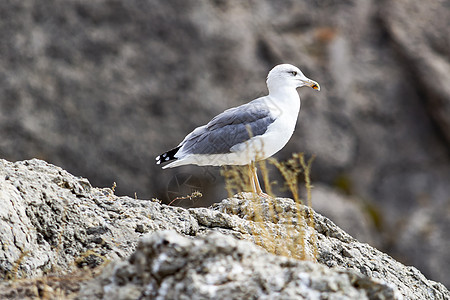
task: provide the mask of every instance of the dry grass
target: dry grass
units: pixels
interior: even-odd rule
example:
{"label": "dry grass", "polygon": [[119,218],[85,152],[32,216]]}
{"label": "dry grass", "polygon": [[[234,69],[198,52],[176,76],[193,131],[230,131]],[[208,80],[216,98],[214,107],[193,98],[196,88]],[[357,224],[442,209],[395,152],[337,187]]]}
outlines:
{"label": "dry grass", "polygon": [[171,201],[168,205],[170,206],[176,201],[180,201],[187,200],[194,201],[194,199],[199,198],[201,198],[203,196],[201,192],[197,191],[195,191],[189,195],[185,196],[180,196],[173,199]]}
{"label": "dry grass", "polygon": [[25,257],[29,255],[29,251],[23,251],[23,248],[22,251],[19,257],[14,263],[13,267],[10,273],[6,274],[5,278],[11,280],[15,280],[20,277],[18,276],[19,268],[25,258]]}
{"label": "dry grass", "polygon": [[[290,192],[295,203],[294,208],[281,204],[282,200],[277,200],[272,191],[276,183],[270,181],[268,168],[265,161],[258,162],[258,167],[261,173],[266,192],[270,197],[262,197],[252,193],[250,197],[244,196],[249,202],[244,214],[247,219],[252,220],[255,227],[248,229],[255,239],[255,243],[263,247],[269,252],[302,260],[317,260],[317,238],[314,233],[314,222],[312,212],[307,208],[311,206],[311,191],[313,187],[310,178],[311,167],[314,157],[306,160],[303,153],[295,154],[285,162],[279,162],[272,158],[267,161],[275,166],[283,178],[285,186]],[[221,173],[225,179],[227,192],[230,198],[237,194],[252,190],[246,166],[224,166]],[[306,201],[302,200],[299,193],[299,180],[302,175],[306,192]],[[243,208],[239,208],[241,214]]]}
{"label": "dry grass", "polygon": [[38,278],[17,279],[13,280],[0,282],[0,299],[75,299],[77,297],[82,283],[100,274],[104,267],[105,266],[98,267],[93,270],[88,268],[78,270],[69,274],[46,275]]}

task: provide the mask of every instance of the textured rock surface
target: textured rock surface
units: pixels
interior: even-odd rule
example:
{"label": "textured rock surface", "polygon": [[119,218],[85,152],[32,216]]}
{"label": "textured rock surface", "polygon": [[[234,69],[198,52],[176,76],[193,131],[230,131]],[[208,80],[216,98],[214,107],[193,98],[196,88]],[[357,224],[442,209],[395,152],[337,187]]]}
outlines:
{"label": "textured rock surface", "polygon": [[[450,147],[449,34],[450,12],[447,1],[394,0],[340,1],[253,1],[248,3],[220,1],[76,1],[0,1],[0,126],[1,130],[0,151],[2,159],[19,160],[38,157],[57,164],[74,173],[90,178],[96,186],[111,186],[114,181],[118,183],[117,193],[133,196],[135,191],[140,198],[166,197],[175,173],[195,174],[207,201],[216,201],[223,189],[216,169],[185,168],[161,172],[153,163],[155,156],[178,143],[187,132],[228,107],[240,104],[265,92],[264,76],[273,65],[280,62],[290,62],[300,66],[308,76],[319,81],[323,89],[319,94],[302,88],[303,109],[295,136],[278,157],[287,158],[292,151],[318,154],[313,170],[314,179],[328,185],[344,180],[350,193],[372,203],[380,211],[382,235],[380,246],[407,262],[419,266],[428,275],[448,283],[449,268],[437,268],[434,258],[449,265],[449,256],[436,249],[450,249],[448,210],[450,187],[449,151]],[[437,217],[421,221],[422,227],[404,228],[425,210]],[[419,245],[424,248],[416,252],[408,245]],[[201,199],[196,205],[210,205]],[[433,255],[421,256],[424,251]]]}
{"label": "textured rock surface", "polygon": [[[0,160],[0,199],[2,207],[0,211],[0,242],[2,246],[0,253],[0,274],[3,278],[7,276],[30,277],[52,272],[66,272],[72,270],[74,265],[79,267],[86,266],[95,267],[106,260],[124,258],[132,253],[139,237],[145,232],[166,229],[174,229],[186,235],[195,234],[198,230],[198,225],[188,212],[180,208],[159,205],[150,201],[136,200],[127,197],[117,198],[110,189],[94,189],[86,179],[73,176],[62,169],[38,160],[32,160],[14,163]],[[19,260],[20,266],[14,275],[15,265]]]}
{"label": "textured rock surface", "polygon": [[[62,169],[39,160],[32,160],[13,163],[2,160],[0,171],[1,210],[0,227],[0,273],[3,278],[30,278],[51,273],[58,277],[0,282],[0,298],[44,297],[45,292],[52,296],[51,290],[78,293],[79,284],[88,281],[89,276],[74,275],[72,280],[64,274],[77,274],[76,270],[84,266],[93,268],[107,261],[115,261],[98,277],[81,289],[83,294],[107,299],[114,291],[131,295],[149,295],[173,293],[190,293],[194,295],[221,295],[228,289],[236,296],[259,291],[262,295],[287,295],[300,292],[311,296],[343,295],[357,299],[363,295],[373,299],[401,295],[411,299],[443,299],[450,297],[448,290],[442,284],[426,279],[415,267],[407,267],[366,244],[360,243],[326,218],[305,207],[295,205],[291,199],[277,198],[275,202],[261,201],[259,209],[249,194],[241,194],[240,198],[227,199],[211,208],[192,208],[188,210],[161,204],[157,202],[115,196],[110,189],[93,188],[86,179],[75,177]],[[318,264],[296,261],[269,254],[264,250],[239,240],[247,240],[263,246],[276,254],[291,254],[303,250],[310,260],[316,250]],[[300,214],[313,217],[314,227],[307,226],[307,222],[296,217]],[[301,233],[306,241],[304,248],[293,238]],[[147,235],[136,252],[138,238]],[[174,232],[162,234],[157,232],[171,228]],[[274,281],[274,273],[281,277]],[[289,288],[281,289],[286,283]]]}
{"label": "textured rock surface", "polygon": [[[367,244],[359,242],[338,227],[327,218],[316,213],[314,215],[314,231],[308,226],[309,237],[313,236],[317,236],[318,254],[318,262],[325,265],[332,267],[344,268],[348,270],[353,270],[373,278],[383,280],[395,285],[405,297],[415,299],[426,298],[431,299],[448,297],[448,292],[443,285],[427,280],[416,268],[404,266],[389,256],[373,248]],[[252,206],[251,201],[233,198],[225,200],[214,206],[220,211],[237,213],[237,215],[245,219],[254,214],[254,207]],[[279,206],[278,212],[286,212],[296,214],[297,207],[291,199],[276,198]],[[289,239],[289,236],[283,236],[284,232],[278,229],[276,225],[271,224],[267,226],[275,226],[272,230],[280,234],[285,241]],[[199,224],[206,225],[209,222],[204,223],[199,220]],[[308,242],[310,247],[311,239]],[[290,233],[295,235],[295,231]],[[231,227],[226,225],[225,228]],[[267,209],[263,212],[267,213]]]}
{"label": "textured rock surface", "polygon": [[400,1],[388,1],[391,5],[382,7],[383,22],[392,39],[395,43],[400,54],[409,68],[413,80],[418,83],[417,89],[422,93],[424,103],[429,112],[432,119],[440,129],[449,146],[450,142],[450,88],[447,84],[450,80],[450,54],[448,50],[450,46],[450,36],[439,31],[450,26],[450,18],[449,3],[445,1],[436,1],[425,5],[419,0],[402,0]]}
{"label": "textured rock surface", "polygon": [[92,299],[94,294],[100,299],[258,299],[395,299],[402,299],[400,294],[393,285],[376,280],[354,272],[332,269],[312,262],[298,261],[270,254],[251,243],[237,240],[222,234],[216,233],[194,240],[183,237],[173,232],[158,232],[140,241],[135,253],[126,261],[110,266],[97,278],[82,289],[80,299]]}

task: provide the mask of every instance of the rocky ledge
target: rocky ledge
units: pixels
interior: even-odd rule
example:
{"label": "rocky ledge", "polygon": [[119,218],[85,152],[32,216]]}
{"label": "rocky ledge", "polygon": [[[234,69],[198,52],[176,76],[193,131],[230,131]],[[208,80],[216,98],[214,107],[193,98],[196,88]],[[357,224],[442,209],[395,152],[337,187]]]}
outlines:
{"label": "rocky ledge", "polygon": [[[0,277],[0,299],[32,298],[36,297],[94,299],[189,299],[193,298],[236,299],[248,298],[261,299],[277,298],[290,299],[450,299],[450,293],[442,284],[426,279],[416,268],[403,265],[387,255],[353,238],[328,219],[306,207],[297,205],[291,199],[260,200],[261,208],[257,210],[261,218],[257,218],[252,197],[246,194],[224,200],[210,208],[185,209],[164,205],[154,201],[115,196],[110,188],[93,188],[88,180],[74,176],[60,168],[37,159],[13,163],[0,159]],[[285,254],[301,249],[308,260],[296,260]],[[290,237],[300,235],[305,239],[305,243],[291,243]],[[267,218],[273,204],[276,217]],[[307,216],[303,219],[291,218],[298,215]],[[284,247],[289,241],[293,247]]]}

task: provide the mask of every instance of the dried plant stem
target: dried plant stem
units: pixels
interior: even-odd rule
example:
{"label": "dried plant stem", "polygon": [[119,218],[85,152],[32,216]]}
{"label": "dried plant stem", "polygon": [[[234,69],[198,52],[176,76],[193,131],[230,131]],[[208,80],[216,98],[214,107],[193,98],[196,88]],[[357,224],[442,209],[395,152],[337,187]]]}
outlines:
{"label": "dried plant stem", "polygon": [[[304,171],[304,175],[305,185],[307,197],[307,205],[310,209],[312,206],[312,199],[311,192],[313,187],[311,183],[310,175],[312,163],[316,156],[312,156],[306,164],[303,154],[300,158],[300,164],[301,164]],[[315,227],[313,213],[312,211],[309,212],[308,225],[309,227],[313,228]],[[318,253],[318,249],[317,247],[313,247],[313,257],[317,259]],[[312,241],[313,245],[317,245],[317,237],[314,233],[311,238],[312,238]]]}
{"label": "dried plant stem", "polygon": [[175,198],[168,204],[169,206],[173,204],[176,200],[185,200],[187,199],[192,200],[196,198],[201,198],[203,196],[201,192],[197,191],[195,191],[191,194],[186,196],[180,196]]}

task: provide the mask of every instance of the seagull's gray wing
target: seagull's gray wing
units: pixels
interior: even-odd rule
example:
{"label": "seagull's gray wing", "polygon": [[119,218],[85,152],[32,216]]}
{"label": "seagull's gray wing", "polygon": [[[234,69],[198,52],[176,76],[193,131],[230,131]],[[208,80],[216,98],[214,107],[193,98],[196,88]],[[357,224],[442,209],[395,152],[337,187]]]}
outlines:
{"label": "seagull's gray wing", "polygon": [[265,104],[260,101],[252,101],[252,102],[233,108],[227,110],[213,118],[207,125],[197,128],[189,135],[185,139],[181,144],[183,154],[223,154],[231,152],[231,147],[246,141],[252,137],[261,135],[265,133],[269,125],[273,123],[275,119],[271,114],[269,108]]}

